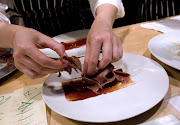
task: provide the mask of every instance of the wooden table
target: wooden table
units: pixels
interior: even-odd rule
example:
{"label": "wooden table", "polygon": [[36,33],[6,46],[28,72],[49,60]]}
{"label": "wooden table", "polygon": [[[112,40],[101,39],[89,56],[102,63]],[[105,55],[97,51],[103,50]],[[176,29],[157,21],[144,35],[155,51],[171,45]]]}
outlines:
{"label": "wooden table", "polygon": [[[155,58],[150,52],[148,48],[148,43],[150,39],[157,35],[161,34],[162,33],[153,30],[142,28],[141,29],[140,24],[136,24],[132,25],[118,28],[115,28],[114,31],[119,37],[122,41],[123,45],[123,49],[125,53],[131,53],[144,56],[152,59],[156,61],[162,65],[166,70],[169,76],[170,83],[170,87],[164,99],[158,104],[154,107],[148,111],[144,113],[133,118],[118,122],[114,123],[107,123],[105,124],[112,125],[133,125],[141,123],[161,117],[170,114],[174,114],[179,120],[180,118],[180,112],[179,112],[167,101],[171,98],[180,95],[180,71],[174,69],[162,63]],[[38,84],[43,83],[48,76],[41,78],[33,80],[29,78],[25,75],[19,71],[9,76],[9,78],[4,79],[0,80],[0,94],[3,94],[11,92],[14,90],[27,86],[34,84]],[[58,114],[51,110],[47,107],[47,111],[48,125],[81,125],[92,124],[90,123],[85,123],[69,119],[62,116]]]}

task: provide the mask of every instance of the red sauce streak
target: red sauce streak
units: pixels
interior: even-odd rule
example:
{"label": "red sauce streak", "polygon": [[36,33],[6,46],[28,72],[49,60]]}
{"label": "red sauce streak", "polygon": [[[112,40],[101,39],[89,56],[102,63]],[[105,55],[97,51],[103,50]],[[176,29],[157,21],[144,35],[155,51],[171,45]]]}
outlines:
{"label": "red sauce streak", "polygon": [[69,50],[74,48],[78,48],[86,44],[86,38],[81,38],[81,39],[67,42],[66,43],[64,42],[60,42],[64,45],[65,49],[65,50]]}
{"label": "red sauce streak", "polygon": [[129,86],[130,85],[136,84],[130,79],[132,78],[128,77],[127,76],[128,82],[126,83],[122,83],[115,81],[106,85],[105,87],[104,85],[104,88],[98,91],[98,94],[96,94],[90,90],[85,87],[87,86],[84,86],[82,82],[83,82],[82,79],[72,81],[68,82],[62,82],[62,84],[65,94],[66,99],[69,101],[76,101],[86,99],[92,97],[99,96],[97,95],[105,94],[121,89]]}

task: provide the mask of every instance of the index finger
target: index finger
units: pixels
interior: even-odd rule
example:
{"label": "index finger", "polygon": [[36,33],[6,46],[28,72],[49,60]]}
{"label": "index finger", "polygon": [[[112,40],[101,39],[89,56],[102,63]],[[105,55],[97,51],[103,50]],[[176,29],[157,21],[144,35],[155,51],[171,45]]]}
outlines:
{"label": "index finger", "polygon": [[101,41],[95,40],[93,41],[91,41],[89,55],[87,69],[87,75],[93,75],[96,69],[98,62],[101,48],[102,44],[101,46],[102,42]]}
{"label": "index finger", "polygon": [[45,36],[42,40],[41,38],[41,42],[40,45],[42,43],[44,48],[49,48],[53,50],[61,57],[63,57],[65,52],[65,48],[63,44],[61,43],[56,42],[55,40],[49,37]]}
{"label": "index finger", "polygon": [[103,69],[104,68],[110,63],[111,63],[112,59],[112,55],[113,47],[112,49],[113,44],[112,46],[112,41],[110,40],[106,40],[103,42],[102,53],[102,58],[99,63],[98,66],[99,69]]}
{"label": "index finger", "polygon": [[35,43],[36,44],[28,44],[30,45],[26,47],[29,47],[26,49],[31,51],[25,51],[26,55],[30,57],[33,60],[39,64],[43,67],[45,67],[55,69],[60,67],[64,68],[66,62],[63,61],[63,62],[59,60],[55,60],[48,57],[38,49],[41,48],[49,48],[53,50],[61,57],[65,56],[64,55],[65,49],[63,45],[57,42],[51,38],[47,36],[44,35],[40,37]]}
{"label": "index finger", "polygon": [[26,51],[26,55],[36,62],[43,67],[45,67],[54,69],[61,68],[59,67],[64,68],[66,66],[66,62],[64,60],[63,62],[59,60],[55,60],[48,57],[43,53],[35,46],[32,45],[31,47],[30,45],[31,51]]}

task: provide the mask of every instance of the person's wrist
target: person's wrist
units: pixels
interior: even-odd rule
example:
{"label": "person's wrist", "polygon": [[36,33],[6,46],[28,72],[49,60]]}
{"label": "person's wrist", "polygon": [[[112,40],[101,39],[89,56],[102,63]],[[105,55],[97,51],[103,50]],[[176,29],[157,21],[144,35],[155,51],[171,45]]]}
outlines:
{"label": "person's wrist", "polygon": [[11,24],[7,24],[2,22],[0,22],[0,30],[1,36],[0,34],[2,42],[2,43],[1,47],[6,48],[13,48],[13,44],[12,46],[13,42],[11,41],[13,41],[14,31],[16,30],[13,30],[12,26],[11,28]]}
{"label": "person's wrist", "polygon": [[23,27],[22,26],[14,25],[9,26],[11,27],[11,30],[10,31],[12,35],[12,38],[10,39],[11,43],[11,48],[14,48],[14,45],[16,41],[17,33],[18,35],[19,31],[20,33]]}
{"label": "person's wrist", "polygon": [[100,5],[97,9],[96,11],[96,15],[95,19],[101,20],[101,21],[106,23],[107,24],[111,25],[112,26],[116,18],[117,12],[118,11],[116,7],[114,5],[108,4],[102,4],[104,5]]}
{"label": "person's wrist", "polygon": [[96,15],[95,22],[102,25],[103,24],[105,24],[107,26],[112,27],[114,22],[109,19],[108,19],[102,15],[98,15],[97,17]]}

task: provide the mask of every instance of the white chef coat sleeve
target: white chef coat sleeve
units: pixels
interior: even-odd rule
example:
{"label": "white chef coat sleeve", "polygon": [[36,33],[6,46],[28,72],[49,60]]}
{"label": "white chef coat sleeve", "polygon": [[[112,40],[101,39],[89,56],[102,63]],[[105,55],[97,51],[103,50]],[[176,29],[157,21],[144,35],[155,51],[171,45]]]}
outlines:
{"label": "white chef coat sleeve", "polygon": [[124,17],[125,13],[123,4],[121,0],[89,0],[90,5],[92,13],[93,13],[93,14],[95,18],[95,15],[97,7],[103,4],[108,3],[113,5],[117,7],[118,11],[117,16],[116,14],[116,18],[119,18]]}
{"label": "white chef coat sleeve", "polygon": [[8,6],[5,4],[0,3],[0,21],[6,23],[10,24],[10,21],[7,16],[5,11],[8,9]]}

